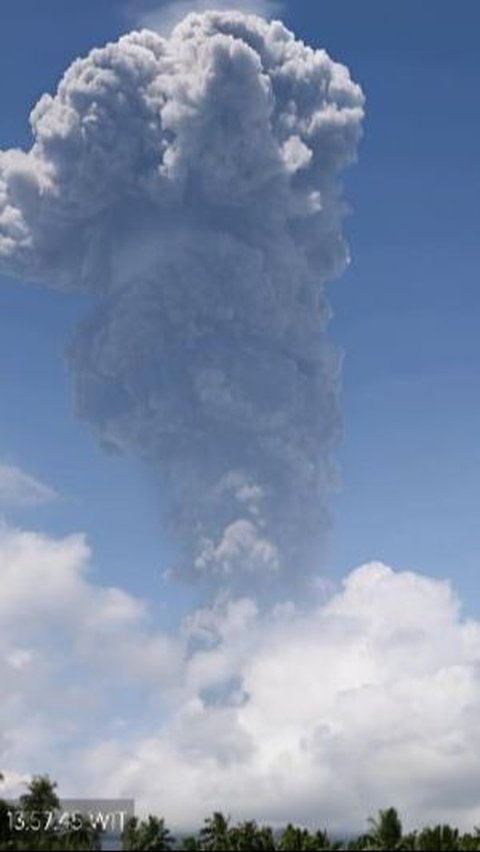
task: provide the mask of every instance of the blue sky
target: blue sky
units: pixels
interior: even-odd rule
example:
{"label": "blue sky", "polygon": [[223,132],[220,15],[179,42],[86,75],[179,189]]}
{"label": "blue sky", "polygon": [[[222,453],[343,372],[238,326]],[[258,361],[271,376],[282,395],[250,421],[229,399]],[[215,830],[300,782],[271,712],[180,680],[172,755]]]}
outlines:
{"label": "blue sky", "polygon": [[[134,795],[144,810],[161,806],[174,827],[219,807],[239,816],[280,823],[286,817],[313,824],[320,811],[333,829],[358,828],[362,819],[380,807],[399,804],[408,821],[450,820],[471,826],[480,822],[479,784],[480,640],[477,565],[480,542],[480,405],[477,390],[480,362],[478,273],[478,30],[480,11],[475,4],[437,2],[390,4],[304,0],[275,8],[297,37],[344,63],[366,94],[365,130],[357,163],[343,176],[350,213],[345,225],[353,262],[327,289],[333,312],[328,338],[343,350],[342,407],[345,434],[337,453],[341,485],[332,500],[335,521],[317,589],[307,607],[297,599],[262,609],[253,589],[208,599],[197,585],[164,578],[179,554],[160,525],[169,501],[153,471],[133,454],[103,453],[90,426],[75,415],[72,377],[64,355],[78,320],[88,312],[88,297],[4,278],[0,279],[0,576],[0,683],[5,694],[0,702],[0,765],[13,792],[30,772],[50,771],[69,795]],[[68,3],[58,0],[5,0],[0,11],[0,149],[31,146],[28,114],[43,92],[52,92],[70,62],[148,19],[159,24],[196,3]],[[271,0],[242,0],[242,8],[272,9]]]}
{"label": "blue sky", "polygon": [[[480,540],[477,512],[480,495],[478,432],[480,412],[476,388],[480,351],[477,324],[478,292],[476,287],[477,225],[475,214],[479,125],[476,115],[476,27],[479,15],[473,3],[454,16],[451,4],[406,4],[384,11],[381,3],[308,3],[284,5],[284,20],[304,40],[327,48],[333,57],[347,64],[367,95],[367,117],[359,164],[346,175],[347,197],[354,213],[346,223],[353,258],[349,271],[329,288],[335,315],[330,334],[344,351],[343,394],[345,438],[338,454],[343,486],[334,503],[336,518],[329,560],[329,574],[339,577],[358,562],[377,557],[399,567],[412,567],[439,576],[453,576],[469,607],[475,609],[476,563]],[[125,582],[133,591],[155,591],[160,573],[170,563],[164,537],[158,527],[157,487],[134,460],[106,456],[98,449],[88,427],[75,419],[63,350],[82,306],[81,298],[60,295],[5,280],[1,290],[1,386],[3,401],[1,432],[3,456],[51,484],[63,497],[59,503],[29,513],[28,524],[57,533],[82,528],[91,538],[102,578]],[[116,3],[68,5],[51,0],[48,16],[40,5],[21,1],[4,7],[1,40],[2,146],[28,144],[27,112],[43,91],[51,91],[70,60],[127,29],[126,12]]]}
{"label": "blue sky", "polygon": [[[477,559],[480,531],[477,516],[480,494],[478,430],[480,412],[476,390],[480,353],[477,323],[479,298],[477,285],[478,225],[475,211],[478,176],[477,152],[480,129],[475,110],[476,49],[473,34],[479,14],[474,4],[461,6],[461,14],[453,14],[452,4],[406,4],[390,5],[387,16],[379,3],[320,5],[317,20],[326,47],[349,64],[367,93],[366,132],[358,167],[351,171],[348,185],[354,213],[348,225],[353,257],[351,269],[330,292],[336,315],[333,332],[346,352],[344,370],[346,438],[341,455],[344,487],[337,505],[336,564],[372,556],[439,575],[452,576],[475,610]],[[306,14],[297,25],[303,36],[313,24]],[[343,25],[348,13],[349,27]]]}

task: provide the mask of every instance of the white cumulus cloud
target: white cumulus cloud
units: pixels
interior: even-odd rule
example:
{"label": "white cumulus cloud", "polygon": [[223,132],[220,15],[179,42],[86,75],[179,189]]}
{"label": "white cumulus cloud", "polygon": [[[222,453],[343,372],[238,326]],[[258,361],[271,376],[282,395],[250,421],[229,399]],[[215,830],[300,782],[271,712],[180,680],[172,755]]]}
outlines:
{"label": "white cumulus cloud", "polygon": [[409,821],[443,820],[471,826],[480,821],[480,738],[477,731],[480,708],[480,622],[465,618],[450,583],[375,563],[356,568],[330,596],[303,609],[288,601],[265,610],[251,599],[222,595],[213,605],[193,612],[175,634],[155,626],[146,604],[118,588],[103,588],[89,577],[90,552],[82,535],[56,540],[38,534],[5,528],[0,537],[0,583],[5,604],[0,610],[0,762],[13,792],[18,781],[31,771],[48,771],[58,778],[66,795],[134,795],[140,811],[161,809],[173,827],[188,828],[214,809],[281,824],[287,819],[344,830],[360,828],[367,814],[394,803]]}

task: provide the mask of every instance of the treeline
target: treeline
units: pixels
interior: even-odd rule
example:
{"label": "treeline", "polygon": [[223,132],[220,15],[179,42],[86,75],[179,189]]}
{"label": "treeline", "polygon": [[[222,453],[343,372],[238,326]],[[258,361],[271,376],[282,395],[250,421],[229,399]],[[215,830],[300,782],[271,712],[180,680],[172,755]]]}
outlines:
{"label": "treeline", "polygon": [[[325,830],[312,831],[289,824],[281,831],[249,821],[234,824],[221,813],[215,813],[206,819],[197,834],[175,838],[160,817],[150,815],[145,819],[131,817],[125,822],[120,838],[122,850],[157,850],[163,852],[170,850],[225,852],[313,852],[317,850],[447,850],[480,850],[480,828],[475,828],[472,833],[462,833],[448,825],[438,825],[404,833],[401,821],[395,807],[379,811],[377,818],[369,818],[367,831],[357,837],[341,840],[331,838]],[[56,792],[57,785],[46,776],[34,776],[27,786],[26,793],[14,804],[0,798],[0,850],[97,850],[110,848],[102,827],[86,819],[57,822],[50,815],[61,813],[61,804]]]}

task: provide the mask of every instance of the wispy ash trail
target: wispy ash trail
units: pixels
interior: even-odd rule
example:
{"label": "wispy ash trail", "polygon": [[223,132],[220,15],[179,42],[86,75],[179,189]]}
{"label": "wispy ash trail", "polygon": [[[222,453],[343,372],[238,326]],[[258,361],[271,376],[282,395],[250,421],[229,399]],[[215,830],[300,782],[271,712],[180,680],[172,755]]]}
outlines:
{"label": "wispy ash trail", "polygon": [[34,143],[29,151],[11,150],[0,152],[0,266],[3,272],[66,290],[81,289],[93,294],[92,316],[78,328],[70,353],[79,414],[94,425],[103,445],[138,453],[159,471],[171,504],[171,516],[183,547],[183,564],[208,577],[291,577],[312,568],[328,524],[327,500],[331,481],[331,453],[340,432],[338,397],[340,357],[324,336],[329,317],[324,285],[343,270],[348,256],[341,232],[344,209],[337,175],[355,158],[363,114],[363,94],[343,66],[297,40],[282,24],[239,13],[190,14],[167,39],[150,31],[134,32],[70,65],[54,96],[44,94],[30,115]]}

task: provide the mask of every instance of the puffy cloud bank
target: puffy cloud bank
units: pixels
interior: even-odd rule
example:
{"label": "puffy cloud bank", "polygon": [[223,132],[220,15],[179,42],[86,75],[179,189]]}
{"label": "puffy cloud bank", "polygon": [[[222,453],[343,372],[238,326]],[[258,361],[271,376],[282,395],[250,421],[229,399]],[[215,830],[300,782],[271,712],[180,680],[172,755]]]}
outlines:
{"label": "puffy cloud bank", "polygon": [[6,773],[7,790],[14,793],[22,773],[47,770],[60,780],[64,794],[135,795],[139,810],[161,810],[172,825],[186,829],[216,807],[243,817],[281,823],[287,818],[313,824],[326,823],[341,830],[360,827],[367,813],[394,803],[410,821],[449,820],[469,826],[480,821],[480,741],[477,729],[480,709],[480,622],[464,618],[450,584],[373,562],[354,570],[328,599],[316,601],[308,612],[287,601],[261,614],[252,599],[223,597],[210,607],[191,614],[175,637],[154,628],[147,605],[118,588],[101,588],[89,580],[90,549],[81,535],[60,540],[4,527],[0,534],[0,730],[0,765]]}
{"label": "puffy cloud bank", "polygon": [[298,574],[316,562],[328,520],[326,502],[332,478],[330,455],[340,432],[338,401],[339,355],[324,337],[329,315],[323,285],[343,270],[348,254],[340,231],[344,209],[337,176],[355,158],[363,113],[363,95],[344,67],[299,41],[280,23],[229,11],[189,15],[167,39],[151,31],[134,32],[70,65],[54,96],[45,93],[31,113],[33,141],[30,151],[11,150],[0,152],[0,269],[6,273],[67,290],[80,289],[92,294],[95,309],[78,331],[70,353],[79,414],[94,425],[104,446],[140,454],[159,470],[170,501],[173,525],[184,548],[182,561],[206,577],[281,576]]}

